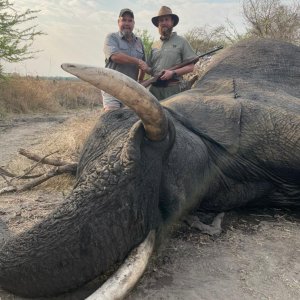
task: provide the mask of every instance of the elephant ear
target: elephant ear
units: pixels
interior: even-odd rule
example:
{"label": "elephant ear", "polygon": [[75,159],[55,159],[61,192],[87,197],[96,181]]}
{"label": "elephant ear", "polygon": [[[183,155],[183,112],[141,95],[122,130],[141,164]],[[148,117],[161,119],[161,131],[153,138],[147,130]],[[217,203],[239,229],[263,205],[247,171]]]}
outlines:
{"label": "elephant ear", "polygon": [[[203,96],[198,89],[193,89],[177,95],[163,102],[164,106],[169,108],[176,112],[189,117],[188,121],[195,130],[206,135],[220,144],[228,151],[233,154],[236,153],[239,147],[240,137],[241,103],[232,97],[228,97],[228,94],[223,95]],[[199,101],[199,97],[201,97],[201,101]]]}

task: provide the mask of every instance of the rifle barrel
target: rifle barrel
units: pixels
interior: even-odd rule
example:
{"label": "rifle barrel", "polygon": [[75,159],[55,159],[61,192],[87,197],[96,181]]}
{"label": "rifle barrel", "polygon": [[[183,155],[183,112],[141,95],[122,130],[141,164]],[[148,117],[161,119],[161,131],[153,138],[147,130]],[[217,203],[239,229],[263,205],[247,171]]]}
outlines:
{"label": "rifle barrel", "polygon": [[[220,46],[207,52],[198,56],[195,58],[184,61],[183,62],[173,66],[174,67],[169,68],[169,70],[175,70],[183,67],[192,63],[194,63],[194,64],[198,62],[200,58],[215,52],[223,48],[223,46]],[[144,87],[148,87],[151,84],[157,81],[162,74],[160,72],[159,74],[154,76],[147,80],[146,80],[140,84],[144,86]]]}

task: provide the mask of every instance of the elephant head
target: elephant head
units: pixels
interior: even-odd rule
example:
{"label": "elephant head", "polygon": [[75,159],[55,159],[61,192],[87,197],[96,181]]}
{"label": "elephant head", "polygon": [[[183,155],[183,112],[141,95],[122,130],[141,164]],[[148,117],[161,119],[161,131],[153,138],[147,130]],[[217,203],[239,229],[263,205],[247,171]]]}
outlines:
{"label": "elephant head", "polygon": [[[79,163],[76,184],[72,192],[58,208],[44,221],[18,236],[7,239],[0,251],[0,281],[2,287],[16,294],[28,297],[50,296],[77,288],[100,274],[110,271],[123,261],[130,251],[144,240],[150,231],[155,229],[160,225],[161,219],[158,202],[163,160],[170,150],[174,141],[174,130],[158,101],[145,89],[129,78],[113,70],[91,68],[66,64],[63,68],[122,100],[132,110],[124,109],[102,114],[97,125],[87,141]],[[153,233],[150,239],[154,243]]]}

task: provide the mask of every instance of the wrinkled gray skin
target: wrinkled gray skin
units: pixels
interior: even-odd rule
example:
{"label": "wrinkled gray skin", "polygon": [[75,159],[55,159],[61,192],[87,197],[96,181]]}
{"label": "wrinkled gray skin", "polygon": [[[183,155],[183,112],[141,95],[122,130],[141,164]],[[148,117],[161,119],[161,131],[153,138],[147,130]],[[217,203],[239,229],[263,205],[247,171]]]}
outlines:
{"label": "wrinkled gray skin", "polygon": [[128,253],[145,238],[150,229],[158,227],[181,216],[195,207],[216,211],[223,211],[247,205],[270,206],[300,206],[300,102],[300,48],[289,44],[266,40],[260,41],[244,42],[219,54],[210,68],[194,89],[165,100],[162,104],[170,124],[174,124],[175,131],[170,129],[168,137],[158,143],[146,139],[142,124],[131,110],[123,109],[102,114],[97,125],[85,145],[78,168],[78,181],[72,193],[54,213],[41,223],[18,236],[9,238],[0,248],[0,285],[15,294],[32,297],[58,294],[78,287],[121,262]]}

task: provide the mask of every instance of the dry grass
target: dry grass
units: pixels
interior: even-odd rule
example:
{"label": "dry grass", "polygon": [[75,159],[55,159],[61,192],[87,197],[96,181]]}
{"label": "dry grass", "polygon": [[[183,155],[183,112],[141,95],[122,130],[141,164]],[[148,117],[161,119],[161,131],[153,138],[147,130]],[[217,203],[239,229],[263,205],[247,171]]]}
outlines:
{"label": "dry grass", "polygon": [[[64,123],[56,126],[60,127],[45,133],[45,135],[42,139],[41,143],[30,148],[29,150],[43,156],[53,153],[49,158],[60,158],[66,161],[78,161],[79,155],[85,140],[94,126],[99,116],[99,111],[93,111],[69,119]],[[47,181],[37,188],[49,191],[57,191],[68,192],[74,183],[74,177],[69,175],[60,175],[62,176],[55,177]],[[31,167],[34,163],[25,157],[18,154],[15,159],[9,162],[6,168],[10,171],[17,174],[22,174]],[[45,165],[40,165],[34,169],[34,173],[40,173],[47,172],[53,167]]]}
{"label": "dry grass", "polygon": [[78,80],[61,80],[43,79],[32,77],[26,77],[14,76],[6,80],[0,82],[0,117],[6,116],[7,114],[16,113],[49,112],[57,112],[66,109],[74,109],[84,107],[102,106],[102,99],[101,92],[97,89],[89,84]]}

